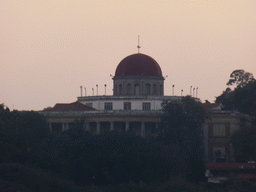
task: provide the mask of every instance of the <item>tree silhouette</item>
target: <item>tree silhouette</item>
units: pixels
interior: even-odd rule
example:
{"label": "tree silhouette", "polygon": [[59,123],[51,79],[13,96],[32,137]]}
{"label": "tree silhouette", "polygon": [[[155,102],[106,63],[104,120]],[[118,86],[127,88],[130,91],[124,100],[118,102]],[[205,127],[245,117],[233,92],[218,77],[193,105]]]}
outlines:
{"label": "tree silhouette", "polygon": [[186,166],[186,171],[190,180],[199,181],[204,177],[203,149],[202,140],[202,132],[201,128],[205,118],[206,114],[201,102],[195,100],[189,96],[183,98],[179,101],[164,101],[162,105],[163,107],[163,114],[161,118],[160,129],[160,136],[164,143],[168,145],[172,149],[179,152],[177,154],[178,162],[177,166],[182,167]]}
{"label": "tree silhouette", "polygon": [[242,87],[246,85],[249,81],[255,80],[252,73],[246,72],[242,69],[237,69],[239,70],[235,70],[230,74],[230,78],[228,82],[227,81],[227,85],[230,85],[237,84],[237,86],[241,86]]}

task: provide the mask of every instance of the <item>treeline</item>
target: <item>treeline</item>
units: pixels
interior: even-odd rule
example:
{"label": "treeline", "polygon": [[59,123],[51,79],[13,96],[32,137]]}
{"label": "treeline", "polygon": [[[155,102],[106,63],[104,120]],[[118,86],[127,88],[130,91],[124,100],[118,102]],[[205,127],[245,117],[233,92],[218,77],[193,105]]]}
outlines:
{"label": "treeline", "polygon": [[[99,185],[125,183],[131,182],[138,183],[141,181],[147,183],[160,181],[161,182],[168,180],[171,174],[175,169],[179,163],[175,162],[174,158],[163,144],[155,140],[145,140],[132,134],[120,134],[113,132],[107,134],[92,136],[83,130],[80,122],[75,122],[69,130],[61,135],[54,135],[49,133],[48,127],[43,115],[32,111],[11,111],[0,104],[0,162],[1,164],[0,169],[5,170],[0,178],[2,180],[8,179],[8,182],[15,182],[18,176],[17,167],[22,170],[26,169],[38,176],[36,173],[44,175],[51,175],[49,177],[72,181],[77,186],[94,184]],[[33,185],[33,182],[25,182],[25,185]]]}
{"label": "treeline", "polygon": [[222,103],[224,108],[222,109],[225,110],[232,110],[247,114],[255,118],[256,116],[256,81],[251,73],[247,72],[243,70],[235,70],[230,74],[230,78],[227,83],[228,87],[235,84],[236,85],[233,90],[229,87],[220,95],[216,97],[216,103]]}
{"label": "treeline", "polygon": [[242,162],[244,163],[250,160],[256,161],[256,81],[252,73],[246,72],[242,69],[238,69],[233,71],[230,75],[230,79],[227,83],[227,86],[236,85],[233,90],[229,87],[220,95],[216,99],[215,103],[223,103],[223,110],[236,111],[240,112],[249,116],[241,118],[240,129],[231,136],[231,142],[235,150],[235,158],[237,162]]}

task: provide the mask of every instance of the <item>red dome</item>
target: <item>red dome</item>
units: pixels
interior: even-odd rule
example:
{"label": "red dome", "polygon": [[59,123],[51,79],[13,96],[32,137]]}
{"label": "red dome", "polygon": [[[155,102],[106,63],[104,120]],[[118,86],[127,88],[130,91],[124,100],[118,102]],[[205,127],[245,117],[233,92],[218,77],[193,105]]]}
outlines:
{"label": "red dome", "polygon": [[152,58],[151,57],[144,54],[139,53],[137,54],[129,55],[120,62],[116,69],[115,76],[160,76],[162,77],[162,72],[160,67],[156,61]]}

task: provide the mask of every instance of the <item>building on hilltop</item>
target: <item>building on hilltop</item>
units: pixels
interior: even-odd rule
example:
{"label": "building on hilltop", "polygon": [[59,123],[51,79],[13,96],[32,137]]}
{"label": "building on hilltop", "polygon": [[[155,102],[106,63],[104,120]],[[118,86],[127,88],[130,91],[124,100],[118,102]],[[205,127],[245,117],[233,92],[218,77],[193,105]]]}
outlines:
{"label": "building on hilltop", "polygon": [[50,128],[52,132],[66,131],[69,125],[74,122],[75,119],[84,119],[84,128],[92,134],[104,133],[110,131],[124,132],[129,131],[146,138],[151,138],[156,136],[161,111],[161,104],[164,99],[170,100],[173,99],[181,99],[181,97],[175,96],[164,96],[164,78],[159,64],[151,57],[141,53],[137,53],[126,57],[119,64],[116,69],[113,79],[113,95],[91,96],[82,96],[77,98],[77,102],[69,104],[57,104],[52,108],[45,109],[43,112],[50,124]]}
{"label": "building on hilltop", "polygon": [[[41,112],[45,115],[50,126],[50,131],[54,133],[59,133],[68,130],[70,125],[76,120],[83,120],[84,129],[94,135],[111,131],[115,131],[123,133],[128,131],[147,139],[153,138],[157,136],[158,126],[162,112],[161,104],[163,100],[181,100],[182,96],[168,96],[164,95],[164,78],[159,64],[151,57],[140,53],[126,56],[117,66],[113,80],[113,95],[91,96],[82,96],[78,97],[76,102],[65,104],[57,104],[52,108],[45,109]],[[222,105],[206,103],[205,107],[209,112],[209,117],[205,122],[203,126],[204,145],[205,149],[206,161],[213,161],[215,157],[215,153],[218,151],[227,158],[232,159],[233,157],[232,147],[230,144],[230,135],[239,128],[243,115],[239,113],[231,111],[221,111]],[[194,99],[199,101],[198,97]]]}

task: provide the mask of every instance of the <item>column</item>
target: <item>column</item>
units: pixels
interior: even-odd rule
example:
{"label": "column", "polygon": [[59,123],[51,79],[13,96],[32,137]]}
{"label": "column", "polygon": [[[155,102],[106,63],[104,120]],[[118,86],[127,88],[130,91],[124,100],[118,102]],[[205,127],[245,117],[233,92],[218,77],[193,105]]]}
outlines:
{"label": "column", "polygon": [[62,132],[66,131],[65,130],[65,123],[62,123]]}
{"label": "column", "polygon": [[144,138],[145,138],[145,122],[141,122],[141,137]]}
{"label": "column", "polygon": [[114,129],[114,122],[110,122],[110,131],[113,131]]}
{"label": "column", "polygon": [[125,122],[125,130],[126,132],[129,131],[129,122]]}
{"label": "column", "polygon": [[100,122],[97,122],[97,134],[100,134]]}
{"label": "column", "polygon": [[90,130],[89,123],[85,123],[85,130],[89,132],[90,132]]}
{"label": "column", "polygon": [[202,125],[203,129],[203,139],[204,155],[204,160],[207,161],[210,159],[209,156],[209,150],[213,150],[212,149],[209,145],[208,132],[209,127],[207,122]]}
{"label": "column", "polygon": [[65,130],[68,130],[69,128],[69,126],[67,122],[66,125]]}
{"label": "column", "polygon": [[50,130],[50,133],[52,133],[52,126],[50,122],[49,126]]}

